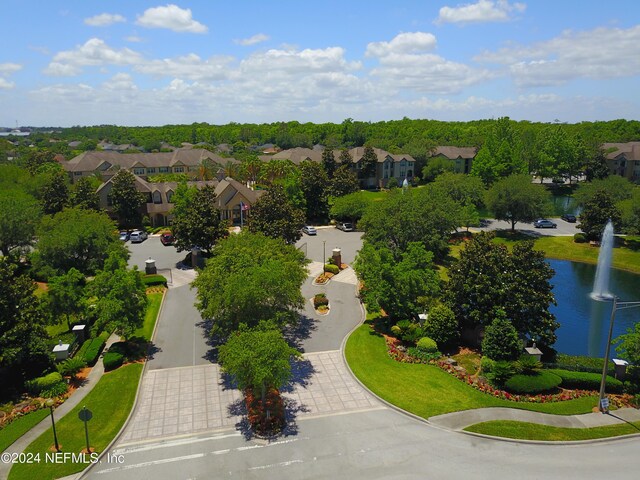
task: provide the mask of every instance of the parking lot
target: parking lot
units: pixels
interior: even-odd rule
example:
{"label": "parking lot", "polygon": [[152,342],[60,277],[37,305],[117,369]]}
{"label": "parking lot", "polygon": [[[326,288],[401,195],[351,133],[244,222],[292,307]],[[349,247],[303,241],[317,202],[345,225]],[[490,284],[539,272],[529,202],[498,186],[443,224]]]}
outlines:
{"label": "parking lot", "polygon": [[131,253],[129,264],[130,267],[136,266],[143,272],[145,268],[145,261],[152,257],[156,262],[156,268],[161,269],[176,268],[176,264],[182,260],[188,252],[184,251],[179,253],[174,246],[164,246],[160,241],[160,235],[148,236],[148,239],[140,243],[132,243],[127,240],[126,245]]}
{"label": "parking lot", "polygon": [[325,253],[325,260],[332,255],[332,250],[337,247],[341,249],[343,263],[351,264],[354,260],[357,252],[362,246],[362,232],[355,231],[349,232],[344,232],[332,227],[317,227],[317,235],[312,236],[304,234],[295,246],[305,251],[308,258],[315,262],[323,262],[323,249]]}
{"label": "parking lot", "polygon": [[[515,225],[515,229],[523,233],[527,233],[533,236],[571,236],[581,231],[576,227],[577,223],[569,223],[559,218],[553,217],[547,217],[558,226],[555,228],[535,228],[532,223],[522,223],[520,222]],[[474,231],[511,230],[511,225],[509,222],[492,219],[485,219],[482,227],[470,229]]]}

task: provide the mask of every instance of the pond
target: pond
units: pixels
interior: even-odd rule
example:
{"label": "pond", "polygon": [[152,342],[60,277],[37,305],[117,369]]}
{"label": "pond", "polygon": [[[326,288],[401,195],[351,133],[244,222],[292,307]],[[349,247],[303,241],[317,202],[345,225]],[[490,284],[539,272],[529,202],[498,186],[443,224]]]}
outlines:
{"label": "pond", "polygon": [[[558,340],[554,346],[558,352],[574,355],[587,355],[593,357],[600,357],[604,356],[612,304],[608,302],[597,302],[588,297],[593,287],[596,265],[559,260],[547,259],[556,273],[551,281],[558,305],[550,307],[550,311],[555,314],[561,326],[557,331]],[[610,291],[614,293],[623,301],[640,301],[640,275],[620,270],[612,269],[610,281]],[[640,320],[640,307],[623,310],[617,310],[612,339],[624,333]],[[615,350],[612,348],[612,354],[615,358]]]}

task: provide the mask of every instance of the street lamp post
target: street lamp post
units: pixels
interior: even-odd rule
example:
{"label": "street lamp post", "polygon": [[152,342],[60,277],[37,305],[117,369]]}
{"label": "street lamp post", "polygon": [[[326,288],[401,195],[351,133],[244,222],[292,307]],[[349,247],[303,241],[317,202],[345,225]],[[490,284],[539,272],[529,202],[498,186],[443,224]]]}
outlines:
{"label": "street lamp post", "polygon": [[323,260],[322,258],[323,265],[326,264],[326,240],[323,240]]}
{"label": "street lamp post", "polygon": [[54,438],[54,445],[57,452],[61,451],[60,450],[58,441],[57,436],[55,424],[53,412],[54,410],[53,405],[54,407],[54,403],[53,399],[48,399],[45,403],[50,409],[50,413]]}
{"label": "street lamp post", "polygon": [[613,329],[616,311],[640,306],[640,301],[632,301],[620,302],[617,296],[613,295],[612,299],[613,301],[608,336],[606,345],[602,375],[599,394],[599,410],[603,413],[608,413],[608,408],[604,404],[606,379],[608,371],[608,364],[609,360]]}

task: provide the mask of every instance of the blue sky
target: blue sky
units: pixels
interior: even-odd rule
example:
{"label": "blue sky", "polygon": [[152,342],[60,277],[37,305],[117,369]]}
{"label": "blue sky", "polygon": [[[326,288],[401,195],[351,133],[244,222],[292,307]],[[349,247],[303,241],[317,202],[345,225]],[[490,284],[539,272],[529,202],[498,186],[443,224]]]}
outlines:
{"label": "blue sky", "polygon": [[166,3],[150,1],[63,1],[32,2],[3,0],[0,25],[5,41],[0,54],[0,125],[66,126],[103,124],[140,125],[203,122],[213,123],[289,121],[340,122],[346,118],[369,121],[398,119],[404,117],[463,121],[504,116],[519,120],[576,122],[640,117],[640,2],[587,0],[523,1],[499,0],[293,1],[181,1]]}

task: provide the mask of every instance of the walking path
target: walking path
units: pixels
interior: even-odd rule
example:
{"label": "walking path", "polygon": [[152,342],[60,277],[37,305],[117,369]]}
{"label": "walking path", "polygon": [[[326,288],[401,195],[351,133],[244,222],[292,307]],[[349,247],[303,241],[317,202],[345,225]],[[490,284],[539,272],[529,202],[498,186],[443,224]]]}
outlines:
{"label": "walking path", "polygon": [[478,423],[496,420],[508,420],[541,424],[551,426],[573,428],[588,428],[640,421],[640,410],[633,408],[625,408],[613,411],[608,414],[603,414],[598,412],[579,415],[556,415],[511,408],[484,408],[451,413],[428,418],[429,423],[444,428],[452,430],[461,430],[467,427]]}
{"label": "walking path", "polygon": [[[101,360],[102,354],[100,358],[96,363],[88,375],[84,384],[74,391],[72,395],[62,404],[54,410],[54,419],[58,421],[76,407],[96,385],[104,373],[104,367]],[[48,416],[23,435],[4,451],[11,453],[21,453],[35,440],[43,433],[51,427],[51,418]],[[0,462],[0,478],[7,478],[12,464],[8,463]],[[114,343],[120,340],[119,336],[112,334],[106,342],[105,351]]]}

